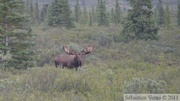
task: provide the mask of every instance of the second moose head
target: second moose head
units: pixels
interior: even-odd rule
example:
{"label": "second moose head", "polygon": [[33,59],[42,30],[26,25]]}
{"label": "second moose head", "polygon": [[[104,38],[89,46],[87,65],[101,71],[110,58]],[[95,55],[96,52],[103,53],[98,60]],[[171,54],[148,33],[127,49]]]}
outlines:
{"label": "second moose head", "polygon": [[71,68],[76,68],[76,71],[78,67],[82,66],[83,58],[83,56],[92,52],[94,48],[94,46],[92,45],[88,45],[87,48],[86,48],[80,52],[73,51],[69,50],[70,49],[66,46],[63,46],[63,50],[67,53],[66,54],[62,54],[56,57],[55,60],[55,66],[58,67],[58,65],[63,67],[64,69],[64,67]]}

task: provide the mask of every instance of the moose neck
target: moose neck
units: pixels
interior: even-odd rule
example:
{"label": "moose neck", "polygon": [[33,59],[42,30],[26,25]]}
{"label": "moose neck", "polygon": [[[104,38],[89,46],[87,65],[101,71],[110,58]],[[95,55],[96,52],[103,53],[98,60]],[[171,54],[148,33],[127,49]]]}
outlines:
{"label": "moose neck", "polygon": [[74,62],[75,63],[73,63],[75,67],[78,67],[82,65],[82,63],[80,62],[83,62],[79,60],[78,55],[75,55]]}
{"label": "moose neck", "polygon": [[78,56],[76,54],[74,60],[74,65],[75,67],[78,66]]}

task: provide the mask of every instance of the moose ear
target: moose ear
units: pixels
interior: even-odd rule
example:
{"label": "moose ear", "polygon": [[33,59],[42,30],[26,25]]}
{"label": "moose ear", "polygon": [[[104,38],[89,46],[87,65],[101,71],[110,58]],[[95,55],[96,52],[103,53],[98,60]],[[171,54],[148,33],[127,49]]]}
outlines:
{"label": "moose ear", "polygon": [[76,52],[74,51],[70,51],[68,47],[67,46],[63,46],[63,49],[67,54],[72,55],[76,54]]}
{"label": "moose ear", "polygon": [[87,54],[91,53],[93,51],[94,47],[93,45],[88,45],[86,49],[85,49],[80,52]]}

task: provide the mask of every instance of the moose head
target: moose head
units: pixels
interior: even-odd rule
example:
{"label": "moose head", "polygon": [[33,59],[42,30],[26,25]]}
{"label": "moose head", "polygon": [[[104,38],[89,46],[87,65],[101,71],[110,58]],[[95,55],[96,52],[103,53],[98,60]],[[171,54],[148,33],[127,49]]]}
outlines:
{"label": "moose head", "polygon": [[88,45],[87,48],[86,48],[80,52],[78,52],[70,50],[69,49],[67,46],[63,46],[63,50],[67,53],[66,54],[62,54],[56,57],[55,60],[55,66],[58,67],[58,65],[59,65],[64,68],[64,67],[71,68],[76,68],[76,71],[78,67],[82,66],[83,59],[84,55],[91,53],[93,51],[94,47],[93,45]]}

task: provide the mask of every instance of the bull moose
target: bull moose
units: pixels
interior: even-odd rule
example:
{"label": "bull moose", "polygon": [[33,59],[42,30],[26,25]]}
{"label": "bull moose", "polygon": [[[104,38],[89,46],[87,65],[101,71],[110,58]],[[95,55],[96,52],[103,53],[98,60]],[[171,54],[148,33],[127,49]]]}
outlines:
{"label": "bull moose", "polygon": [[87,48],[86,48],[80,52],[73,51],[69,50],[70,49],[66,46],[63,46],[63,50],[67,53],[66,54],[62,54],[56,57],[55,60],[55,65],[57,69],[58,65],[64,68],[64,67],[71,68],[76,68],[76,71],[78,67],[82,66],[83,58],[83,56],[92,52],[94,48],[94,46],[92,45],[88,45]]}

